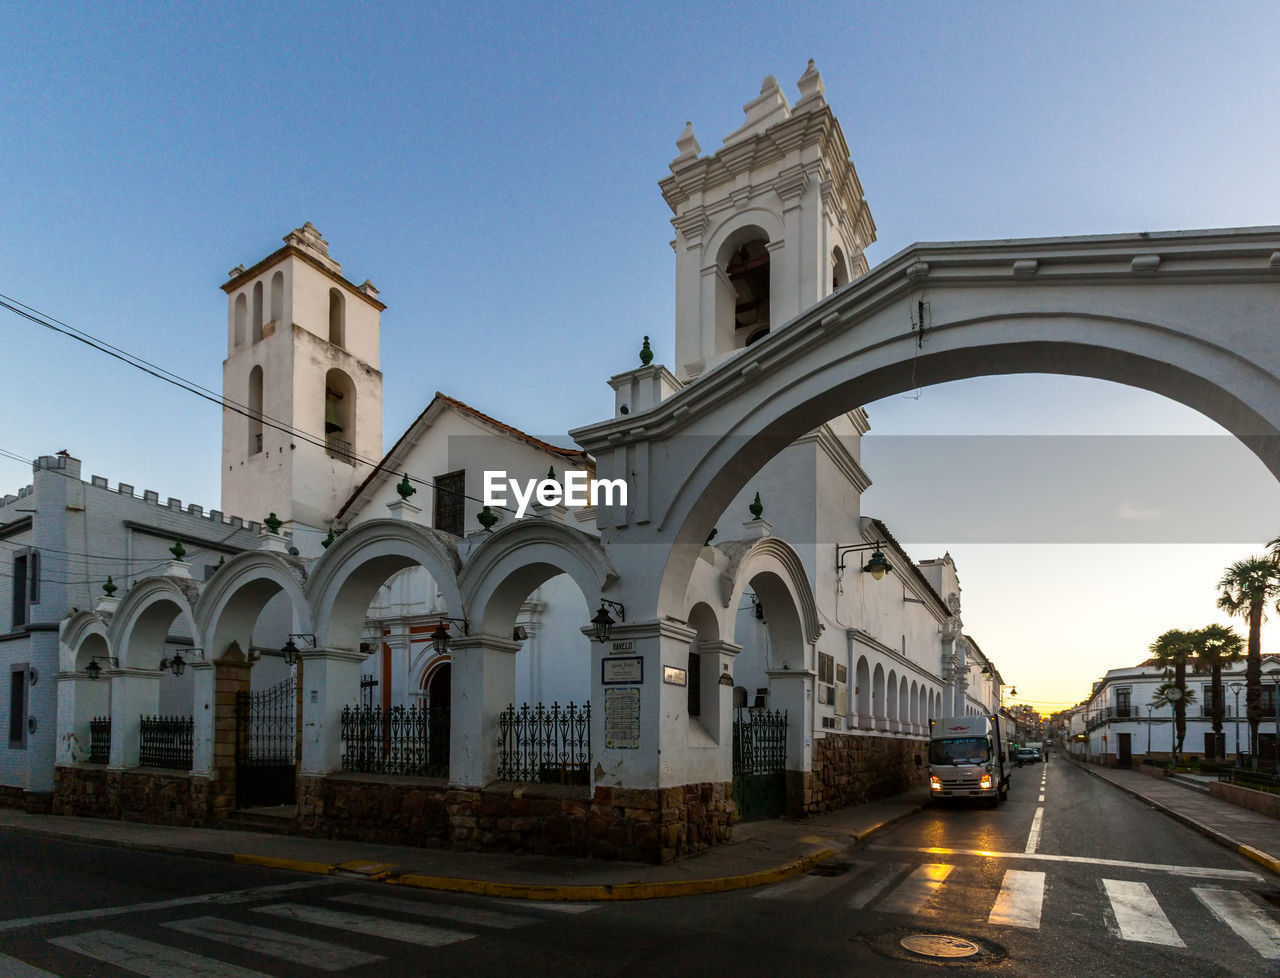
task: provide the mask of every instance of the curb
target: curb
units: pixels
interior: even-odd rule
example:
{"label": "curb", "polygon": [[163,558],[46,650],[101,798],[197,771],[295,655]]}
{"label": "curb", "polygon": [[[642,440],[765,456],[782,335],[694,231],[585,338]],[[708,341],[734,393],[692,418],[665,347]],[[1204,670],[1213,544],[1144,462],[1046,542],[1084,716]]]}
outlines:
{"label": "curb", "polygon": [[1225,833],[1203,823],[1137,791],[1095,772],[1086,764],[1073,762],[1087,773],[1138,800],[1226,848],[1230,849],[1257,863],[1276,875],[1280,877],[1280,860],[1247,844],[1241,843]]}

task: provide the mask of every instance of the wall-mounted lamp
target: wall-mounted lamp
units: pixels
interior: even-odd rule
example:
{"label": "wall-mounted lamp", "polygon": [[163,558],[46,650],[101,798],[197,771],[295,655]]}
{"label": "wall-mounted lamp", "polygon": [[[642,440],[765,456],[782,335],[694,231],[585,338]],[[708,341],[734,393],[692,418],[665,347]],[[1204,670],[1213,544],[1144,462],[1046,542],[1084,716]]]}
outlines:
{"label": "wall-mounted lamp", "polygon": [[837,574],[842,574],[846,569],[844,555],[857,552],[873,551],[872,555],[866,565],[862,568],[864,572],[870,573],[875,580],[881,580],[887,573],[893,569],[882,550],[882,543],[878,541],[874,544],[837,545],[836,554],[836,568]]}
{"label": "wall-mounted lamp", "polygon": [[449,629],[449,623],[455,623],[461,625],[464,637],[469,634],[469,622],[464,618],[455,618],[445,617],[439,621],[431,636],[434,650],[438,654],[443,654],[447,652],[450,640]]}
{"label": "wall-mounted lamp", "polygon": [[107,660],[112,668],[119,668],[118,660],[114,657],[108,656],[92,656],[90,661],[84,670],[90,680],[97,680],[102,673],[102,669],[97,660],[101,658]]}
{"label": "wall-mounted lamp", "polygon": [[513,629],[512,638],[513,641],[522,642],[527,640],[529,636],[526,626],[521,625],[515,625]]}
{"label": "wall-mounted lamp", "polygon": [[761,621],[765,621],[765,611],[763,606],[756,595],[752,593],[751,598],[753,608],[753,612],[756,619]]}
{"label": "wall-mounted lamp", "polygon": [[606,606],[617,611],[620,621],[625,622],[625,610],[622,604],[601,598],[601,607],[590,622],[594,626],[595,640],[602,643],[607,642],[611,639],[613,626],[617,623],[610,614]]}
{"label": "wall-mounted lamp", "polygon": [[286,665],[291,666],[296,662],[300,651],[293,639],[301,640],[313,649],[316,645],[316,637],[314,633],[290,633],[285,644],[281,650]]}
{"label": "wall-mounted lamp", "polygon": [[[178,650],[171,658],[162,659],[159,664],[159,670],[163,671],[167,669],[176,677],[180,677],[185,671],[187,663]],[[203,648],[187,648],[189,656],[197,654],[201,660],[205,660],[205,654]]]}

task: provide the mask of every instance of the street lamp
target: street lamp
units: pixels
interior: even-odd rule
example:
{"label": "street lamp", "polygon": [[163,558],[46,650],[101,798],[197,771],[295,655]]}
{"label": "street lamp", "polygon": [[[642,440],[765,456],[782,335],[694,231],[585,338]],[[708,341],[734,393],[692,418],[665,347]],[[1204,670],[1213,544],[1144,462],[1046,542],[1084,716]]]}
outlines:
{"label": "street lamp", "polygon": [[862,568],[864,572],[870,573],[875,580],[881,580],[885,574],[893,569],[882,550],[882,542],[878,541],[873,544],[837,545],[836,554],[836,570],[838,576],[842,576],[846,568],[844,560],[844,555],[857,552],[874,551],[867,564]]}
{"label": "street lamp", "polygon": [[461,624],[464,637],[469,635],[469,622],[465,619],[444,617],[439,620],[435,629],[431,634],[431,638],[434,650],[437,654],[443,654],[447,652],[449,644],[449,623]]}
{"label": "street lamp", "polygon": [[1240,766],[1240,752],[1239,748],[1240,744],[1239,733],[1239,696],[1241,691],[1245,688],[1243,684],[1239,682],[1233,682],[1228,687],[1234,694],[1235,731],[1236,761],[1236,766]]}
{"label": "street lamp", "polygon": [[[165,658],[161,660],[158,667],[160,671],[168,670],[176,677],[183,676],[187,663],[183,658],[180,651],[176,651],[171,658]],[[205,654],[203,648],[187,648],[188,655],[198,654],[201,660],[205,660]]]}
{"label": "street lamp", "polygon": [[617,611],[621,621],[625,622],[625,607],[620,603],[601,598],[601,606],[595,616],[591,619],[591,623],[594,627],[595,640],[601,643],[608,642],[611,638],[613,626],[617,623],[610,614],[606,605]]}
{"label": "street lamp", "polygon": [[316,645],[316,637],[314,633],[290,633],[285,644],[281,650],[286,666],[292,666],[297,660],[300,649],[294,642],[295,637],[314,649]]}
{"label": "street lamp", "polygon": [[1146,704],[1146,708],[1148,715],[1148,741],[1146,754],[1148,759],[1149,759],[1151,752],[1151,717],[1154,704]]}

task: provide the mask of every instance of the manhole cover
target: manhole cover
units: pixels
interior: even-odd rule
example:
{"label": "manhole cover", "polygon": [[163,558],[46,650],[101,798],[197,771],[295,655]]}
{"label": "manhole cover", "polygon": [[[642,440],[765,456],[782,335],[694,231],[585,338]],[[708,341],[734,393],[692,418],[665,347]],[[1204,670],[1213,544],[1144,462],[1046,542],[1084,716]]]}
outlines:
{"label": "manhole cover", "polygon": [[900,945],[909,952],[927,957],[953,959],[972,957],[980,953],[980,947],[971,941],[954,936],[930,935],[912,935],[901,939]]}

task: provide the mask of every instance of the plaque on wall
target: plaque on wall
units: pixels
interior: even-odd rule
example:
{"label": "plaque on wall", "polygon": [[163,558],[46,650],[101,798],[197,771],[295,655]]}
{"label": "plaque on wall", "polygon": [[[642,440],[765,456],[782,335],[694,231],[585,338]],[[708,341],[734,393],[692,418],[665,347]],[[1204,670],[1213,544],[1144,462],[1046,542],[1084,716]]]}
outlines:
{"label": "plaque on wall", "polygon": [[603,659],[601,663],[602,667],[602,684],[606,686],[615,685],[643,685],[643,657],[639,656],[630,657]]}
{"label": "plaque on wall", "polygon": [[663,675],[663,683],[678,686],[687,686],[687,674],[686,670],[678,667],[670,666],[664,666]]}
{"label": "plaque on wall", "polygon": [[604,732],[606,747],[616,749],[638,749],[640,738],[640,689],[633,687],[619,689],[608,689],[604,690],[605,704]]}
{"label": "plaque on wall", "polygon": [[635,645],[634,640],[615,640],[611,642],[610,651],[610,655],[616,655],[634,653],[635,649]]}

